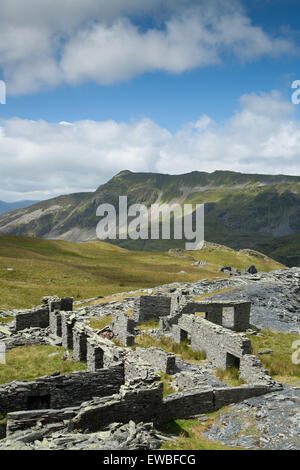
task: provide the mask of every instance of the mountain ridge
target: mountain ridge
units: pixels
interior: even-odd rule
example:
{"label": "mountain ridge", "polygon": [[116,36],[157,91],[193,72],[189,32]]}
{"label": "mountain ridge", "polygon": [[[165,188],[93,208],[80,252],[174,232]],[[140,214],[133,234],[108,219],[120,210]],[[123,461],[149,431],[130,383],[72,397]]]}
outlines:
{"label": "mountain ridge", "polygon": [[[205,204],[205,240],[227,245],[235,249],[248,248],[264,252],[286,265],[300,265],[300,176],[245,174],[237,172],[219,170],[212,173],[196,171],[180,175],[172,175],[156,173],[135,173],[125,169],[92,192],[72,194],[58,197],[0,216],[0,233],[23,235],[53,239],[60,239],[79,242],[96,239],[95,230],[99,219],[96,215],[96,209],[100,204],[109,203],[118,208],[118,197],[125,194],[128,198],[128,205],[139,203],[149,206],[155,202]],[[181,240],[160,241],[144,240],[117,240],[116,243],[123,247],[137,250],[158,251],[176,247],[181,248],[185,245]]]}
{"label": "mountain ridge", "polygon": [[15,210],[20,209],[24,207],[28,207],[37,203],[41,201],[31,200],[22,200],[14,202],[8,202],[0,200],[0,215]]}

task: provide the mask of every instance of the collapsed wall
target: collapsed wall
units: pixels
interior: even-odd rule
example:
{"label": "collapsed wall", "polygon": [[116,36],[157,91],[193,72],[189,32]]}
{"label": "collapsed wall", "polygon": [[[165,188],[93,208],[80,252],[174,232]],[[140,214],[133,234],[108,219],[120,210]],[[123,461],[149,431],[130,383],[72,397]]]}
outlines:
{"label": "collapsed wall", "polygon": [[224,370],[228,368],[234,367],[239,369],[240,378],[244,380],[249,384],[257,384],[274,385],[274,381],[270,376],[267,370],[263,369],[261,362],[257,357],[252,354],[251,341],[242,333],[237,333],[230,330],[219,325],[214,324],[200,317],[193,315],[183,315],[180,319],[177,325],[173,325],[173,340],[178,343],[186,340],[190,342],[192,349],[196,351],[204,351],[208,360],[217,368]]}
{"label": "collapsed wall", "polygon": [[67,375],[47,376],[39,378],[31,382],[24,382],[16,381],[0,386],[0,409],[3,414],[18,410],[41,409],[51,408],[56,409],[79,405],[83,402],[98,396],[99,397],[108,396],[118,392],[122,384],[124,384],[124,369],[123,364],[118,364],[108,369],[101,369],[94,373],[86,372],[74,372]]}
{"label": "collapsed wall", "polygon": [[66,422],[70,420],[75,417],[79,410],[79,406],[77,407],[71,407],[59,409],[55,409],[22,411],[8,413],[7,418],[6,435],[7,437],[16,432],[24,430],[34,426],[39,422],[42,421],[44,426],[50,424]]}
{"label": "collapsed wall", "polygon": [[166,352],[159,348],[152,347],[147,349],[143,348],[136,348],[135,352],[137,356],[146,362],[149,363],[155,372],[160,372],[168,374],[174,374],[176,371],[176,358],[174,354]]}
{"label": "collapsed wall", "polygon": [[39,306],[32,309],[23,311],[16,314],[14,320],[14,328],[16,332],[30,328],[35,328],[33,327],[41,328],[45,328],[49,327],[49,310],[47,306]]}
{"label": "collapsed wall", "polygon": [[158,372],[154,371],[153,367],[149,363],[148,361],[145,361],[138,356],[134,351],[129,351],[126,355],[124,359],[124,368],[125,384],[130,382],[139,380],[146,384],[149,383],[160,382],[160,376]]}
{"label": "collapsed wall", "polygon": [[141,296],[136,299],[134,303],[133,319],[137,323],[142,323],[152,319],[156,319],[158,320],[162,317],[170,315],[171,311],[171,296],[155,295],[157,296]]}
{"label": "collapsed wall", "polygon": [[138,381],[122,386],[119,394],[109,397],[103,399],[95,400],[89,403],[83,404],[78,414],[74,419],[75,429],[83,431],[95,432],[114,422],[123,423],[127,423],[131,420],[137,422],[158,422],[161,409],[163,390],[163,383],[157,381],[146,384],[142,381]]}
{"label": "collapsed wall", "polygon": [[238,334],[195,315],[183,315],[177,325],[173,325],[173,337],[174,341],[179,343],[185,339],[190,335],[191,344],[191,348],[196,351],[204,351],[208,360],[218,368],[225,370],[236,365],[239,359],[246,354],[251,354],[251,341],[243,334]]}
{"label": "collapsed wall", "polygon": [[123,346],[131,346],[134,344],[135,332],[136,322],[132,319],[128,317],[125,313],[121,312],[116,314],[112,323],[111,328],[113,332],[114,336],[118,338],[120,342]]}
{"label": "collapsed wall", "polygon": [[43,297],[41,305],[33,308],[22,311],[16,313],[14,320],[14,328],[16,332],[30,328],[47,328],[51,325],[53,329],[58,327],[55,321],[55,315],[52,316],[52,324],[50,324],[50,317],[51,313],[61,311],[59,310],[72,311],[73,309],[73,299],[69,297],[63,298],[61,299],[55,296],[53,297]]}
{"label": "collapsed wall", "polygon": [[147,384],[143,381],[133,381],[121,387],[119,394],[95,400],[91,402],[82,404],[78,413],[73,420],[76,429],[80,431],[97,432],[113,422],[127,423],[130,419],[136,422],[153,422],[158,427],[176,419],[190,419],[200,414],[213,412],[225,406],[242,401],[248,398],[259,396],[275,390],[267,386],[259,385],[244,385],[240,387],[232,388],[215,389],[211,388],[203,391],[193,390],[172,394],[163,399],[163,387],[162,382],[155,381]]}

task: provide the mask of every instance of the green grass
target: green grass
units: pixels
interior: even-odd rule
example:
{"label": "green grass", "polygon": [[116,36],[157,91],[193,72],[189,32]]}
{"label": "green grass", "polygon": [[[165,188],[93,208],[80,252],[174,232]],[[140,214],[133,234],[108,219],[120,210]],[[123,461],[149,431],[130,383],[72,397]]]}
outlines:
{"label": "green grass", "polygon": [[113,315],[109,315],[98,319],[91,319],[89,324],[91,328],[99,330],[101,330],[106,327],[111,325],[111,324],[113,320]]}
{"label": "green grass", "polygon": [[172,386],[172,375],[167,374],[165,373],[161,373],[160,376],[163,383],[163,396],[165,397],[171,394],[175,393],[175,391]]}
{"label": "green grass", "polygon": [[[63,348],[44,345],[33,345],[14,348],[6,353],[6,364],[0,364],[0,384],[11,382],[15,380],[24,381],[31,381],[37,378],[45,375],[49,375],[57,371],[61,371],[61,374],[68,374],[74,371],[81,371],[86,370],[86,364],[73,361],[63,361],[62,358],[66,350]],[[50,354],[58,352],[58,355],[52,357],[48,357]]]}
{"label": "green grass", "polygon": [[164,432],[177,437],[174,442],[168,442],[164,444],[161,449],[164,450],[233,450],[241,450],[241,448],[225,446],[218,442],[208,440],[203,434],[206,431],[214,424],[219,412],[207,414],[208,420],[203,423],[195,419],[187,420],[178,420],[170,422],[163,429]]}
{"label": "green grass", "polygon": [[171,352],[180,357],[185,361],[193,363],[202,362],[206,357],[205,353],[201,351],[193,351],[187,342],[175,343],[171,338],[167,337],[163,337],[159,339],[150,336],[146,334],[136,337],[136,345],[132,348],[139,347],[147,348],[152,347],[157,347],[163,349],[164,351]]}
{"label": "green grass", "polygon": [[0,324],[6,324],[12,322],[14,319],[15,318],[10,316],[8,317],[1,317],[0,320]]}
{"label": "green grass", "polygon": [[158,329],[159,327],[159,321],[156,319],[151,319],[143,323],[138,325],[139,330],[147,330]]}
{"label": "green grass", "polygon": [[[251,340],[253,350],[253,354],[256,354],[262,360],[263,367],[267,369],[275,380],[292,385],[300,384],[300,365],[293,364],[292,359],[292,355],[295,351],[292,347],[293,341],[300,341],[300,335],[293,333],[283,333],[264,329],[261,333],[262,336],[253,335],[249,335],[249,339]],[[258,352],[267,349],[273,350],[273,354],[262,355],[258,355]]]}
{"label": "green grass", "polygon": [[224,382],[233,387],[236,387],[245,384],[243,380],[239,378],[239,369],[234,367],[230,367],[232,368],[228,368],[225,370],[217,369],[216,374],[219,379],[223,382]]}
{"label": "green grass", "polygon": [[219,247],[204,247],[202,250],[193,252],[193,255],[200,260],[210,263],[214,263],[215,265],[220,267],[229,266],[239,269],[239,270],[246,269],[251,265],[255,265],[258,271],[267,272],[273,270],[280,269],[284,266],[279,263],[266,256],[252,250],[248,250],[236,251],[227,247],[219,245]]}
{"label": "green grass", "polygon": [[[179,257],[166,253],[129,251],[114,245],[98,241],[82,243],[73,243],[64,241],[39,239],[22,236],[0,235],[0,286],[1,292],[0,309],[21,308],[27,308],[39,303],[41,297],[45,295],[72,296],[76,300],[80,300],[100,296],[109,296],[113,294],[140,289],[146,289],[167,283],[178,282],[192,282],[203,278],[210,279],[224,277],[219,271],[220,267],[229,264],[238,268],[245,268],[252,264],[256,264],[258,269],[271,270],[281,266],[273,261],[238,254],[232,250],[205,250],[185,253]],[[203,259],[209,263],[204,267],[192,266],[192,261]],[[178,274],[183,270],[188,274]],[[7,268],[14,268],[8,272]]]}

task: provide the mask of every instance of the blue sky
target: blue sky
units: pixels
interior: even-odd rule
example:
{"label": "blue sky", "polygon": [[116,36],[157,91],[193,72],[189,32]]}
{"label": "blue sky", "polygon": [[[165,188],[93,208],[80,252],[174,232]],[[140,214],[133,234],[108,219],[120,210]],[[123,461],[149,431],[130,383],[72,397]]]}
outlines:
{"label": "blue sky", "polygon": [[0,78],[7,83],[7,103],[0,106],[0,146],[1,182],[0,199],[11,201],[21,199],[44,199],[64,193],[92,190],[122,169],[178,173],[196,170],[211,171],[222,169],[246,172],[299,174],[300,130],[300,107],[291,103],[291,83],[300,78],[299,54],[300,24],[300,3],[295,0],[250,1],[226,0],[150,0],[146,4],[137,0],[115,0],[112,7],[102,0],[78,0],[76,9],[70,9],[68,0],[28,0],[26,9],[23,0],[3,0],[0,6]]}

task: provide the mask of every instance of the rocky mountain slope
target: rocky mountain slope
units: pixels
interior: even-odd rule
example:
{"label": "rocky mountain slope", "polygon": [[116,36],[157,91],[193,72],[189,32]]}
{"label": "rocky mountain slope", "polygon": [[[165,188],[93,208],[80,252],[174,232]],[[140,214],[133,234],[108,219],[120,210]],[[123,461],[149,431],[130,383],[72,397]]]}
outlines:
{"label": "rocky mountain slope", "polygon": [[[177,203],[205,203],[205,239],[224,244],[236,249],[245,247],[258,250],[289,266],[300,265],[300,177],[279,175],[275,176],[266,175],[244,174],[227,171],[217,171],[213,173],[197,172],[181,175],[169,175],[123,171],[101,186],[93,193],[81,193],[58,197],[0,216],[0,233],[18,234],[54,239],[62,239],[72,241],[85,241],[97,238],[95,230],[99,219],[96,215],[96,208],[103,203],[111,203],[117,208],[119,195],[128,195],[128,205],[135,203],[142,203],[148,206],[156,202]],[[116,242],[123,247],[131,249],[153,251],[184,246],[186,240],[161,240],[157,241],[147,240],[123,240]]]}

